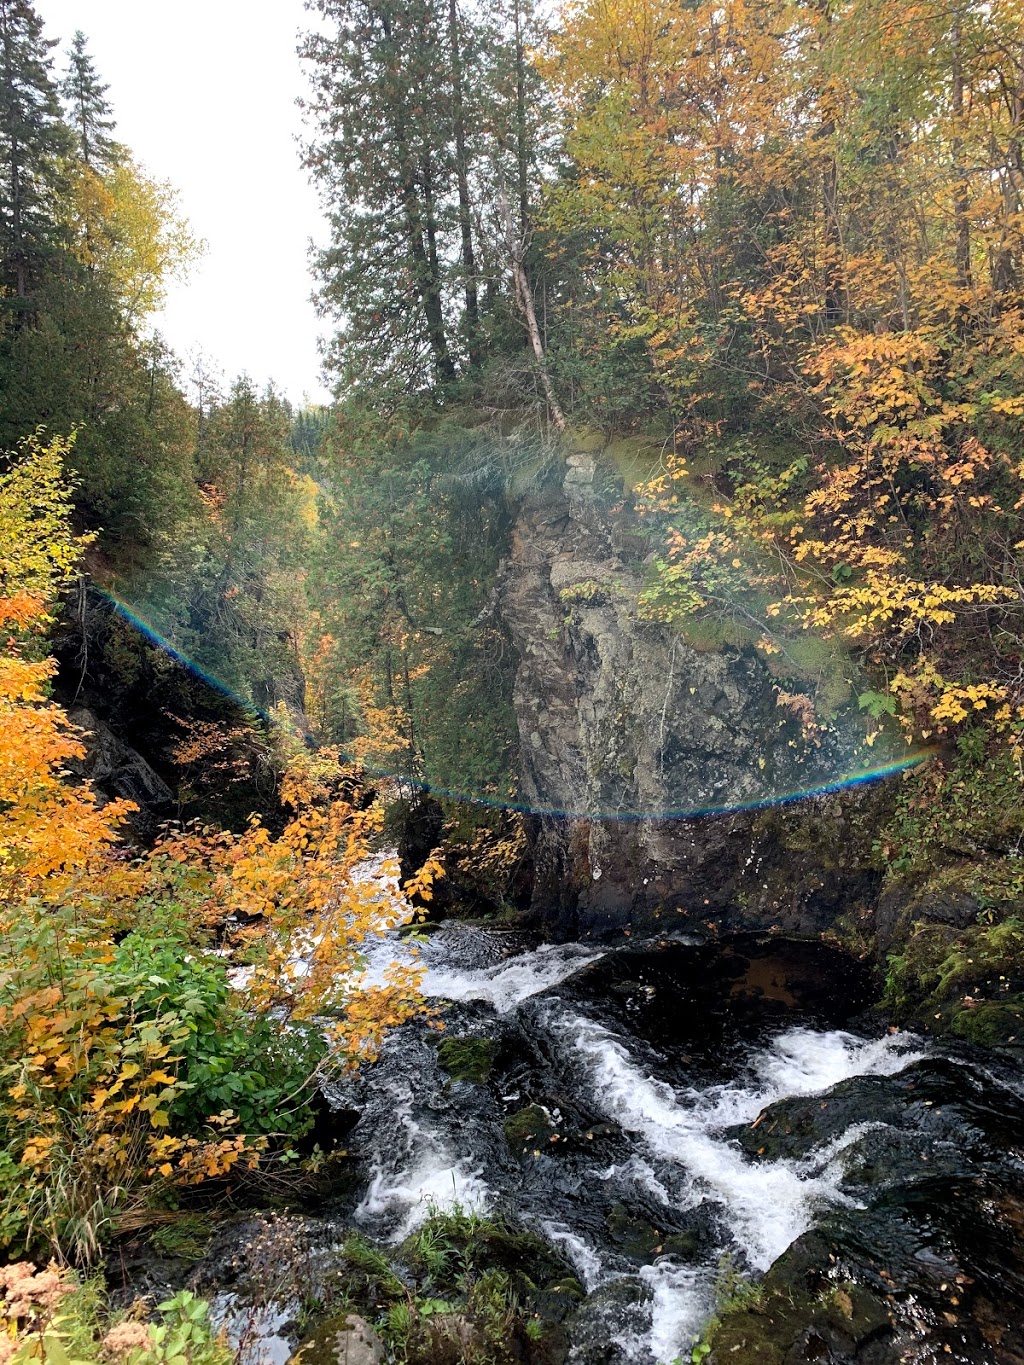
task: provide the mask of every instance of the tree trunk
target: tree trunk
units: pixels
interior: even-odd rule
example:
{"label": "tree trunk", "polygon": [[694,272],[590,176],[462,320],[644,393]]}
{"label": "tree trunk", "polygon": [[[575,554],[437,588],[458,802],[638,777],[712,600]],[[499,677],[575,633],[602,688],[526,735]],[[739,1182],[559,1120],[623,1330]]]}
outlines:
{"label": "tree trunk", "polygon": [[1024,190],[1024,67],[1018,67],[1015,73],[1016,84],[1009,94],[1010,127],[1004,167],[1001,175],[1003,195],[1003,214],[1004,222],[1003,239],[996,251],[992,271],[993,286],[999,294],[1013,293],[1019,286],[1019,262],[1011,243],[1017,240],[1014,225],[1021,213]]}
{"label": "tree trunk", "polygon": [[515,232],[511,211],[503,186],[498,193],[498,207],[510,259],[516,298],[524,317],[530,342],[538,365],[538,369],[552,423],[560,433],[566,429],[566,421],[556,395],[547,365],[543,342],[537,320],[533,297],[524,263],[524,246],[522,237]]}
{"label": "tree trunk", "polygon": [[482,361],[480,345],[477,271],[473,242],[471,208],[468,179],[468,163],[465,140],[465,129],[462,62],[458,21],[457,0],[450,0],[448,13],[454,132],[459,209],[459,218],[466,313],[466,330],[470,364],[477,369]]}
{"label": "tree trunk", "polygon": [[529,143],[526,113],[526,62],[521,17],[521,0],[513,0],[513,13],[515,45],[516,103],[516,144],[519,210],[519,236],[522,243],[528,239],[530,225],[529,196]]}
{"label": "tree trunk", "polygon": [[424,155],[422,176],[427,247],[426,259],[427,273],[424,282],[423,303],[431,345],[438,377],[443,381],[453,380],[456,376],[456,370],[449,351],[444,327],[443,304],[440,270],[437,248],[437,227],[434,202],[432,165],[428,151]]}
{"label": "tree trunk", "polygon": [[971,241],[968,214],[969,203],[966,175],[962,162],[962,137],[964,110],[964,82],[962,62],[962,34],[960,18],[958,14],[953,21],[951,36],[952,58],[952,93],[953,131],[951,142],[951,168],[954,195],[955,265],[958,284],[965,289],[971,288]]}
{"label": "tree trunk", "polygon": [[[15,270],[15,291],[18,297],[24,299],[27,295],[27,275],[23,236],[20,144],[12,127],[9,146],[8,179],[11,205],[11,237],[9,263]],[[0,10],[0,25],[2,29],[2,38],[4,77],[10,94],[12,122],[14,117],[15,93],[15,66],[8,15],[5,7]]]}
{"label": "tree trunk", "polygon": [[[824,225],[825,265],[824,318],[826,326],[831,327],[843,320],[845,312],[843,300],[844,284],[842,261],[842,238],[839,203],[840,199],[838,162],[830,145],[822,172],[822,194]],[[825,118],[816,135],[817,139],[830,143],[836,132],[835,120],[830,116]],[[829,0],[819,0],[818,8],[827,31],[833,19]]]}
{"label": "tree trunk", "polygon": [[[401,196],[408,248],[413,266],[412,272],[421,306],[436,378],[442,382],[453,380],[456,373],[445,335],[440,279],[436,248],[436,225],[433,215],[429,159],[424,166],[424,193],[426,213],[426,225],[418,193],[408,135],[400,109],[395,110],[395,133],[400,155]],[[386,12],[381,15],[382,30],[389,44],[394,38],[390,19]],[[429,250],[424,244],[424,225],[427,231]]]}

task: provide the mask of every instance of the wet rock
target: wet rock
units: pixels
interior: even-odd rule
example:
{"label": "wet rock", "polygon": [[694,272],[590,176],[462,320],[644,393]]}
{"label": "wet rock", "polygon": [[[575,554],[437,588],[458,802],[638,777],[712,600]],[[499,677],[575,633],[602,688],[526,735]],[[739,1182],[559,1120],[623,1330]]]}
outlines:
{"label": "wet rock", "polygon": [[171,789],[138,752],[119,739],[112,729],[92,711],[84,707],[76,707],[69,710],[68,717],[83,733],[86,752],[83,758],[70,760],[68,766],[78,776],[90,779],[101,795],[109,799],[119,798],[133,801],[139,807],[144,821],[147,814],[169,808],[174,799]]}
{"label": "wet rock", "polygon": [[846,954],[821,943],[779,936],[733,935],[719,942],[697,943],[666,939],[609,954],[569,984],[573,993],[590,1002],[601,1001],[605,1013],[618,1024],[648,1039],[655,1047],[673,1046],[680,1081],[704,1073],[719,1073],[732,1054],[739,1056],[737,1042],[762,1034],[768,1021],[780,1028],[806,1022],[844,1024],[870,1002],[872,989],[867,969]]}
{"label": "wet rock", "polygon": [[505,1134],[510,1146],[515,1152],[522,1153],[532,1148],[542,1149],[559,1135],[556,1126],[552,1123],[550,1111],[545,1107],[538,1104],[531,1104],[508,1116],[503,1124]]}
{"label": "wet rock", "polygon": [[577,1310],[586,1297],[584,1289],[574,1277],[568,1276],[534,1292],[531,1302],[535,1312],[544,1322],[561,1324]]}
{"label": "wet rock", "polygon": [[659,1229],[632,1215],[622,1203],[615,1203],[610,1210],[607,1222],[609,1238],[632,1258],[641,1262],[650,1261],[664,1252],[664,1238]]}
{"label": "wet rock", "polygon": [[871,865],[871,838],[854,838],[860,810],[876,798],[865,791],[837,794],[801,806],[803,820],[821,823],[822,837],[805,843],[784,813],[772,821],[747,813],[709,819],[680,819],[676,813],[728,808],[828,781],[851,765],[841,725],[807,741],[794,717],[777,703],[780,671],[756,649],[756,636],[688,638],[641,617],[637,600],[645,582],[647,546],[619,483],[588,453],[584,467],[569,461],[562,489],[546,488],[522,500],[499,607],[519,657],[513,699],[520,738],[522,798],[539,811],[569,812],[571,816],[539,814],[533,825],[534,912],[555,935],[611,937],[621,932],[725,919],[728,923],[816,932],[872,901],[882,877]]}
{"label": "wet rock", "polygon": [[636,1282],[627,1280],[616,1280],[592,1292],[569,1323],[573,1365],[620,1365],[629,1360],[628,1340],[642,1340],[646,1327],[646,1316]]}
{"label": "wet rock", "polygon": [[772,1267],[760,1285],[721,1309],[718,1323],[710,1330],[711,1351],[708,1365],[800,1365],[806,1361],[821,1360],[836,1365],[898,1359],[886,1351],[894,1332],[890,1312],[882,1298],[858,1283],[837,1275],[827,1242],[816,1232],[799,1239]]}

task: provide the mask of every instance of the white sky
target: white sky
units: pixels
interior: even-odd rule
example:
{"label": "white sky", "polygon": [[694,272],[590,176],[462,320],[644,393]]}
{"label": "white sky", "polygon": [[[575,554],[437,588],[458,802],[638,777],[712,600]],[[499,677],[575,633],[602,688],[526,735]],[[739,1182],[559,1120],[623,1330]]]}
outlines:
{"label": "white sky", "polygon": [[[199,351],[230,379],[245,370],[260,386],[271,379],[294,402],[325,399],[316,342],[323,327],[312,306],[307,242],[325,240],[326,230],[316,197],[300,167],[296,139],[302,121],[294,100],[304,92],[304,79],[296,53],[297,32],[309,22],[301,0],[34,0],[49,36],[69,41],[76,28],[82,29],[117,119],[117,134],[154,178],[170,180],[179,191],[181,208],[208,250],[186,281],[173,283],[157,327],[186,364]],[[55,72],[62,76],[66,64],[62,50],[55,50]]]}

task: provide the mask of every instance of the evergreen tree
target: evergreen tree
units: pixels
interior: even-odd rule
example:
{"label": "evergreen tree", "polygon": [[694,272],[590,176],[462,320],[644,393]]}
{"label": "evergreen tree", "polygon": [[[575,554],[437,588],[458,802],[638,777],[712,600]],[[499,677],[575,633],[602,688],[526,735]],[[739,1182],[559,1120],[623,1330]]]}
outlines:
{"label": "evergreen tree", "polygon": [[78,155],[86,168],[99,169],[117,164],[124,156],[123,150],[110,135],[115,126],[111,107],[106,97],[109,86],[100,82],[92,59],[86,50],[86,38],[79,29],[74,35],[67,73],[60,90],[66,104],[69,122],[74,134]]}
{"label": "evergreen tree", "polygon": [[307,151],[306,163],[321,189],[332,227],[333,242],[320,258],[323,305],[343,319],[335,361],[347,383],[377,382],[414,389],[451,381],[457,375],[452,314],[448,293],[458,231],[452,196],[454,177],[449,56],[446,47],[447,7],[442,15],[437,0],[317,0],[315,8],[334,28],[333,35],[319,32],[308,35],[303,54],[312,64],[313,97],[306,103],[320,137]]}
{"label": "evergreen tree", "polygon": [[68,147],[68,132],[62,121],[58,93],[51,77],[53,40],[44,38],[42,21],[28,0],[0,0],[0,158],[3,168],[0,183],[0,280],[14,295],[21,312],[39,276],[44,257],[53,249],[57,235],[52,214],[52,201],[57,181],[56,160]]}
{"label": "evergreen tree", "polygon": [[529,52],[542,41],[531,0],[491,0],[471,8],[452,0],[314,0],[324,25],[304,42],[313,93],[306,106],[314,130],[305,161],[322,194],[331,227],[331,245],[320,254],[321,304],[340,324],[329,360],[347,391],[374,391],[378,403],[399,391],[444,391],[460,375],[485,383],[487,362],[508,353],[522,356],[526,333],[515,312],[529,313],[517,285],[499,204],[507,197],[515,204],[515,233],[529,278],[538,279],[543,263],[532,245],[532,210],[539,188],[540,145],[555,123]]}

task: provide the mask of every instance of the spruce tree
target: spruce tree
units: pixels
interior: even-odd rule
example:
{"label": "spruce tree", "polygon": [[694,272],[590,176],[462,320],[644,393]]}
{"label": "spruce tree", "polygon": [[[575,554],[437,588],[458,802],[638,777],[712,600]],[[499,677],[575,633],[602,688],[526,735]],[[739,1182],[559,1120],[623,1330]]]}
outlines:
{"label": "spruce tree", "polygon": [[449,382],[456,376],[455,328],[450,292],[459,239],[451,108],[452,90],[447,49],[448,12],[435,0],[316,0],[314,7],[335,31],[309,34],[302,54],[312,63],[313,97],[306,103],[319,136],[307,151],[306,163],[320,187],[332,226],[332,245],[320,256],[323,307],[339,315],[341,328],[335,362],[350,385],[372,380],[393,387],[421,388]]}
{"label": "spruce tree", "polygon": [[110,104],[105,97],[109,87],[100,81],[92,59],[86,50],[86,38],[80,30],[74,34],[67,73],[60,89],[68,112],[68,120],[74,135],[78,155],[85,166],[96,171],[115,165],[123,156],[123,150],[110,135],[115,125]]}
{"label": "spruce tree", "polygon": [[0,280],[14,295],[21,310],[39,276],[42,261],[54,245],[58,235],[52,215],[52,199],[57,180],[57,160],[68,144],[67,131],[62,121],[57,91],[52,79],[50,51],[56,42],[44,37],[42,21],[27,0],[0,0],[0,159],[3,163],[0,184]]}

